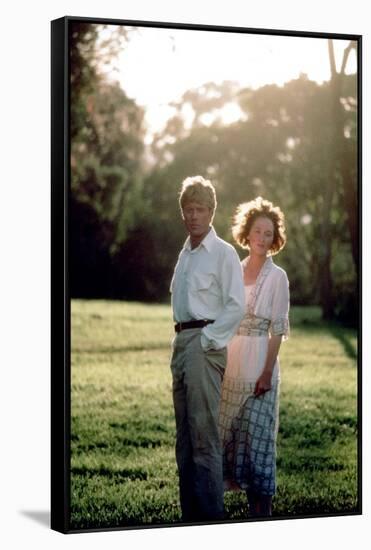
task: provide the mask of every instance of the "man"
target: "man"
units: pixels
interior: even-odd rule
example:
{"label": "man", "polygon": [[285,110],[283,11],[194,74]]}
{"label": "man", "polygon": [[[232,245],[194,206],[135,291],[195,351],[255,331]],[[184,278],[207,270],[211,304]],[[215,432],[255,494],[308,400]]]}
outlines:
{"label": "man", "polygon": [[173,379],[173,398],[176,421],[176,456],[179,474],[180,501],[183,522],[219,520],[223,518],[223,487],[222,454],[218,430],[218,420],[221,385],[227,357],[226,345],[236,331],[244,314],[244,291],[242,270],[237,253],[233,247],[218,237],[212,225],[216,204],[215,190],[211,183],[200,176],[188,178],[183,182],[179,200],[183,221],[189,235],[180,253],[171,284],[172,304],[176,335],[174,340],[171,367]]}

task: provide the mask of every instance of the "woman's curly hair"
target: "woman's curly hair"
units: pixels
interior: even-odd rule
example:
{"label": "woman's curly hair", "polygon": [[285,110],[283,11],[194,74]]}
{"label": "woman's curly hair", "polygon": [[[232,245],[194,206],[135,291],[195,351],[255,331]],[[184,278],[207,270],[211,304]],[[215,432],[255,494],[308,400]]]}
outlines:
{"label": "woman's curly hair", "polygon": [[285,223],[284,214],[278,206],[274,206],[270,201],[266,200],[259,196],[253,200],[239,205],[233,218],[232,233],[235,240],[238,245],[245,249],[250,249],[248,236],[252,226],[256,219],[260,217],[266,217],[272,221],[274,229],[274,233],[272,245],[270,249],[270,255],[275,255],[284,247],[286,242]]}

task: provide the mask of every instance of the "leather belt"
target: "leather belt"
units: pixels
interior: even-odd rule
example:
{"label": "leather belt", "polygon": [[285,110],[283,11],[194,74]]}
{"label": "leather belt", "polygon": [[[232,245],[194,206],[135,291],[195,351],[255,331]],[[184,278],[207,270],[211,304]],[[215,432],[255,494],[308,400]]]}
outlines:
{"label": "leather belt", "polygon": [[214,320],[195,320],[193,321],[180,322],[176,324],[175,323],[174,329],[175,327],[175,332],[179,333],[183,330],[197,328],[202,328],[209,324],[215,323],[214,322]]}

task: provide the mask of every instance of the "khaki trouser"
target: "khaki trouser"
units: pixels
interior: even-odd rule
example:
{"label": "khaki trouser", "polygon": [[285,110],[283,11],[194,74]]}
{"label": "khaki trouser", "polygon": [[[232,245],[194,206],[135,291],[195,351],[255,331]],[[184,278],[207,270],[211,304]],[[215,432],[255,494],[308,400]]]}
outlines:
{"label": "khaki trouser", "polygon": [[203,351],[200,340],[201,329],[186,329],[176,335],[171,363],[173,379],[173,398],[176,422],[176,456],[179,474],[180,501],[183,521],[198,521],[219,520],[223,518],[223,486],[222,453],[218,428],[218,421],[221,391],[221,385],[226,364],[227,349]]}

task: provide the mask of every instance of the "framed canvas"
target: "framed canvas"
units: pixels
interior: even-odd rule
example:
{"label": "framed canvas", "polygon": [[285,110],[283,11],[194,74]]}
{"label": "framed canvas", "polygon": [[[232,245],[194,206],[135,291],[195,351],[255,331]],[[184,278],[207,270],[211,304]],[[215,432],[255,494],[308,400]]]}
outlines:
{"label": "framed canvas", "polygon": [[[361,362],[359,341],[361,330],[361,76],[362,36],[353,34],[321,33],[73,17],[64,17],[51,22],[52,79],[51,84],[52,295],[51,422],[51,528],[66,533],[103,530],[156,527],[361,514]],[[261,197],[280,207],[285,216],[287,242],[274,262],[286,272],[290,287],[290,337],[280,347],[281,378],[274,441],[275,490],[267,493],[273,505],[268,513],[253,514],[250,496],[255,493],[247,481],[223,493],[223,517],[195,516],[187,521],[180,501],[171,361],[175,323],[169,289],[177,259],[187,235],[178,202],[182,181],[197,174],[213,184],[218,199],[213,225],[218,235],[244,259],[247,251],[238,246],[230,229],[237,206]],[[251,458],[255,443],[247,443],[248,426],[244,432],[250,456],[235,454],[258,477],[263,475]],[[233,445],[241,433],[234,428],[238,414],[230,431]],[[241,412],[247,401],[241,393]]]}

